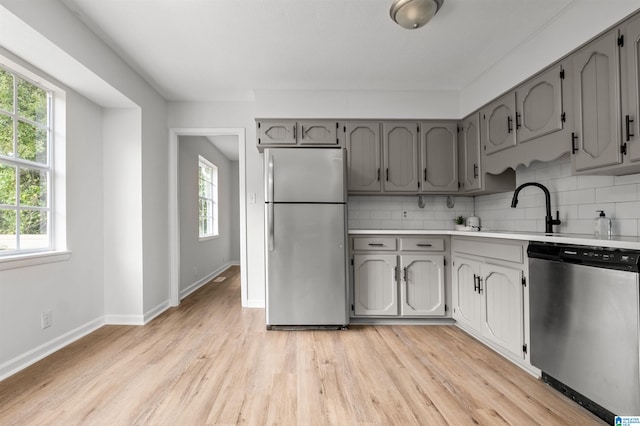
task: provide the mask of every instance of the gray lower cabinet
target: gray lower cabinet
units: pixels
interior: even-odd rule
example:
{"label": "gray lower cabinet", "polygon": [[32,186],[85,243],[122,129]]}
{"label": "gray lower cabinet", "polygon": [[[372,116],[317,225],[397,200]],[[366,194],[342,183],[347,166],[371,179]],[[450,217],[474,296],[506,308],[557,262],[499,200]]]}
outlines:
{"label": "gray lower cabinet", "polygon": [[445,267],[446,237],[423,237],[413,236],[391,237],[370,237],[356,236],[351,238],[352,261],[353,265],[352,282],[352,316],[357,317],[442,317],[446,315],[445,283],[446,272]]}
{"label": "gray lower cabinet", "polygon": [[528,356],[525,344],[528,339],[525,320],[528,315],[525,311],[525,300],[528,300],[524,285],[526,274],[525,243],[508,241],[483,241],[479,239],[454,238],[452,242],[452,273],[453,317],[461,327],[484,340],[497,349],[515,359],[525,360]]}
{"label": "gray lower cabinet", "polygon": [[417,123],[405,122],[382,122],[383,134],[383,153],[384,173],[383,188],[385,192],[411,192],[416,193],[419,189],[418,164],[417,152],[418,154],[418,145],[419,129]]}
{"label": "gray lower cabinet", "polygon": [[421,192],[439,192],[454,193],[458,191],[458,161],[457,138],[457,124],[453,122],[423,122],[420,126],[420,164]]}

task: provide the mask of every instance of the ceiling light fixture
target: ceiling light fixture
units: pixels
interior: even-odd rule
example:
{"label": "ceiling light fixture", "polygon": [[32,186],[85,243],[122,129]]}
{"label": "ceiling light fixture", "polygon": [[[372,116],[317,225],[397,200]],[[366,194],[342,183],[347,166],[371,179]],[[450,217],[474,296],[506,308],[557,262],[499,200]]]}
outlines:
{"label": "ceiling light fixture", "polygon": [[392,20],[405,29],[416,29],[421,27],[431,20],[441,7],[445,0],[394,0],[390,9],[390,15]]}

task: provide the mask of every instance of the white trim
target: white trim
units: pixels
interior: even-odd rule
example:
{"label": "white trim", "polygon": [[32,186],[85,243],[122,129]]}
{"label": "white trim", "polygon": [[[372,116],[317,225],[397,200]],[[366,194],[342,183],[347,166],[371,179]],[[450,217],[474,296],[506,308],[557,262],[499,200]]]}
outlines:
{"label": "white trim", "polygon": [[240,214],[240,246],[241,284],[241,300],[242,306],[249,306],[247,299],[247,253],[246,230],[247,223],[246,206],[246,137],[244,128],[169,128],[169,234],[170,256],[169,268],[170,288],[170,306],[178,306],[180,302],[179,277],[180,267],[180,249],[178,183],[178,144],[179,136],[210,136],[233,135],[238,136],[239,142],[239,170]]}
{"label": "white trim", "polygon": [[66,261],[71,258],[71,251],[52,251],[48,252],[42,252],[26,254],[19,254],[2,258],[0,258],[0,271],[8,270],[45,264]]}
{"label": "white trim", "polygon": [[105,315],[105,324],[110,325],[145,325],[145,321],[144,315],[119,315]]}
{"label": "white trim", "polygon": [[230,262],[228,262],[216,270],[208,274],[204,277],[193,283],[183,290],[180,291],[180,298],[181,300],[188,296],[209,282],[218,275],[223,272],[234,264]]}
{"label": "white trim", "polygon": [[22,370],[81,338],[86,336],[105,325],[104,317],[100,317],[70,331],[43,344],[0,365],[0,381]]}
{"label": "white trim", "polygon": [[265,301],[263,300],[252,299],[245,302],[247,303],[242,305],[245,307],[252,308],[265,308]]}
{"label": "white trim", "polygon": [[163,313],[170,308],[170,304],[168,300],[166,300],[152,309],[148,311],[144,314],[144,325],[148,324],[151,321]]}

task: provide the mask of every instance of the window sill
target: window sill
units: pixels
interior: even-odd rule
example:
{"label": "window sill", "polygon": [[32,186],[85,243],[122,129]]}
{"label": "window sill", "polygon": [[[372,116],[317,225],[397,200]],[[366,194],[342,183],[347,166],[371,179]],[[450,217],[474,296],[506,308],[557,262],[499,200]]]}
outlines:
{"label": "window sill", "polygon": [[199,242],[203,242],[205,241],[212,240],[216,239],[220,237],[219,233],[218,235],[212,235],[203,237],[199,237]]}
{"label": "window sill", "polygon": [[0,271],[20,268],[64,261],[70,260],[71,255],[71,251],[52,251],[48,252],[24,254],[20,255],[15,255],[4,257],[0,257]]}

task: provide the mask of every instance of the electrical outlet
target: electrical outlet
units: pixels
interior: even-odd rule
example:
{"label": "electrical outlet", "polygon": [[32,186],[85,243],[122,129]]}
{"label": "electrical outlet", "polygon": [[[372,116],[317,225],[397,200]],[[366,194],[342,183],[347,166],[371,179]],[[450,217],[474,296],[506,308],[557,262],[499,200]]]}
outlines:
{"label": "electrical outlet", "polygon": [[46,310],[41,313],[41,325],[42,329],[45,329],[52,326],[52,314],[51,310]]}
{"label": "electrical outlet", "polygon": [[407,218],[408,214],[408,211],[407,210],[403,210],[403,218]]}
{"label": "electrical outlet", "polygon": [[249,193],[248,196],[248,200],[249,204],[256,204],[256,193]]}

